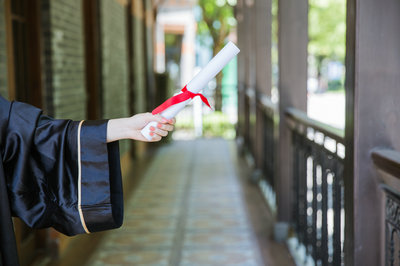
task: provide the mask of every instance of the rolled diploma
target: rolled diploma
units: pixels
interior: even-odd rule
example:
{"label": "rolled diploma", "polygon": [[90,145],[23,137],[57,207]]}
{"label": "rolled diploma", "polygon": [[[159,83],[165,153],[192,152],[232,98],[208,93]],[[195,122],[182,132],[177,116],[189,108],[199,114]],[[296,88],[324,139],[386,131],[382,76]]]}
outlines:
{"label": "rolled diploma", "polygon": [[[199,72],[186,86],[188,90],[194,93],[199,93],[208,83],[211,80],[222,70],[231,59],[237,55],[240,51],[234,43],[230,42],[225,45],[223,49]],[[161,116],[167,119],[170,119],[176,116],[192,99],[187,100],[169,107],[161,113]],[[152,136],[150,136],[150,126],[157,128],[157,122],[149,122],[141,131],[142,135],[148,140],[152,140]]]}

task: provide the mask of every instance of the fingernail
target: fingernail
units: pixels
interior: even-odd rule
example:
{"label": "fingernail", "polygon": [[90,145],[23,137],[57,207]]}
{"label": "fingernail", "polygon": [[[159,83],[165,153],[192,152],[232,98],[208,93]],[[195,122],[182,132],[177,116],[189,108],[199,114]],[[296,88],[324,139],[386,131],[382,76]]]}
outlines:
{"label": "fingernail", "polygon": [[161,122],[160,124],[159,122],[157,125],[158,128],[161,128],[162,126]]}
{"label": "fingernail", "polygon": [[152,132],[150,132],[149,135],[152,136],[155,134]]}
{"label": "fingernail", "polygon": [[163,123],[167,123],[169,121],[167,119],[163,118],[162,121]]}
{"label": "fingernail", "polygon": [[170,119],[169,122],[170,123],[172,124],[173,123],[173,119]]}
{"label": "fingernail", "polygon": [[155,129],[152,125],[150,128],[151,131],[154,131]]}

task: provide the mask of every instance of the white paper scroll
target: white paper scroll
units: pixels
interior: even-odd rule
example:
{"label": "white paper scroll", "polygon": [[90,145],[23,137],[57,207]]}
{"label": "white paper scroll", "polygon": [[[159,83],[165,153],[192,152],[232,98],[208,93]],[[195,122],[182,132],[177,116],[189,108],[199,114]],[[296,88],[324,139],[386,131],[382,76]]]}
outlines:
{"label": "white paper scroll", "polygon": [[[240,51],[234,43],[230,42],[225,45],[223,49],[199,72],[186,86],[188,90],[194,93],[199,93],[208,83],[211,80],[227,65],[229,61],[237,55]],[[189,99],[185,101],[174,105],[168,108],[161,113],[161,116],[170,119],[176,116],[192,99]],[[151,122],[142,129],[141,133],[146,139],[151,140],[152,136],[149,135],[151,126],[157,128],[157,122]]]}

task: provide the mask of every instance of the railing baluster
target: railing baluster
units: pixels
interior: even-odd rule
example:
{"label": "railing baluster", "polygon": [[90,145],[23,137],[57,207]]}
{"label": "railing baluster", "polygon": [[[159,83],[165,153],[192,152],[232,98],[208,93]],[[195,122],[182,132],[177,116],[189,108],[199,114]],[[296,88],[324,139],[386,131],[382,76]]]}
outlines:
{"label": "railing baluster", "polygon": [[312,152],[313,158],[313,163],[312,178],[313,180],[312,185],[313,183],[312,192],[312,253],[311,253],[313,258],[317,259],[317,208],[318,210],[317,203],[317,196],[318,192],[317,177],[317,170],[318,154],[313,146]]}
{"label": "railing baluster", "polygon": [[298,184],[297,189],[298,198],[297,202],[298,208],[297,210],[298,214],[298,219],[296,222],[298,225],[298,229],[297,231],[299,235],[300,242],[305,243],[307,242],[307,235],[306,237],[307,231],[307,185],[306,172],[307,170],[306,165],[307,161],[307,157],[302,140],[298,134],[294,134],[296,135],[296,144],[295,144],[297,151],[297,168],[293,168],[297,173]]}
{"label": "railing baluster", "polygon": [[333,265],[341,265],[341,211],[342,207],[341,200],[342,202],[341,196],[342,198],[341,191],[342,193],[341,186],[341,182],[340,177],[338,174],[338,167],[336,161],[334,164],[334,173],[335,173],[333,181],[333,201],[334,215],[333,238]]}
{"label": "railing baluster", "polygon": [[274,179],[273,163],[274,157],[274,143],[273,130],[274,132],[273,123],[273,117],[272,117],[264,111],[263,113],[263,117],[264,127],[263,126],[264,134],[264,149],[265,153],[264,158],[264,168],[263,166],[264,175],[267,181],[272,188],[274,185],[273,179]]}
{"label": "railing baluster", "polygon": [[298,140],[298,135],[293,133],[292,137],[293,149],[293,166],[294,184],[293,182],[294,188],[294,195],[295,199],[294,204],[295,204],[295,208],[293,208],[293,216],[294,226],[297,233],[301,232],[300,231],[300,215],[301,209],[300,211],[301,205],[300,185],[299,174],[299,170],[300,150]]}
{"label": "railing baluster", "polygon": [[268,149],[267,158],[268,172],[267,170],[270,185],[274,188],[274,122],[273,113],[272,116],[267,116],[267,133],[268,133],[267,137]]}
{"label": "railing baluster", "polygon": [[306,145],[306,141],[304,138],[301,143],[302,143],[304,149],[306,149],[305,168],[303,173],[302,174],[304,179],[305,191],[304,189],[305,196],[304,201],[305,207],[304,212],[305,210],[305,240],[304,244],[308,252],[309,248],[309,247],[312,243],[312,229],[310,225],[311,225],[311,217],[309,217],[308,212],[308,208],[312,208],[311,207],[308,201],[308,193],[311,192],[308,188],[308,184],[310,177],[311,179],[313,178],[309,176],[308,161],[312,159],[311,147],[307,146]]}
{"label": "railing baluster", "polygon": [[322,261],[322,265],[329,265],[328,258],[329,260],[328,247],[328,176],[330,165],[330,161],[329,157],[324,154],[323,157],[323,161],[324,161],[323,165],[327,165],[325,166],[327,167],[322,169],[322,182],[321,186],[322,202],[322,217],[321,240],[321,249],[322,255],[321,257]]}
{"label": "railing baluster", "polygon": [[301,181],[301,195],[303,196],[302,201],[303,205],[302,212],[303,216],[302,223],[302,229],[304,241],[303,243],[306,247],[310,244],[309,238],[308,217],[307,211],[308,209],[308,202],[307,195],[308,191],[307,182],[308,161],[311,156],[311,152],[310,150],[305,143],[305,142],[304,138],[300,138],[300,134],[299,136],[299,143],[301,144],[301,148],[303,156],[300,161],[300,177],[299,177]]}
{"label": "railing baluster", "polygon": [[262,116],[263,118],[263,148],[264,152],[263,165],[263,172],[265,179],[269,180],[268,173],[268,161],[269,157],[270,147],[268,147],[268,129],[267,116],[264,111]]}
{"label": "railing baluster", "polygon": [[244,103],[245,115],[244,134],[244,139],[246,146],[251,148],[250,133],[249,135],[250,129],[250,119],[249,121],[250,113],[250,107],[249,98],[246,93],[245,95],[245,99]]}
{"label": "railing baluster", "polygon": [[[338,154],[338,149],[329,150],[326,146],[335,147],[339,144],[344,143],[343,134],[339,131],[308,118],[306,115],[296,110],[290,109],[287,113],[288,117],[294,122],[292,125],[293,161],[293,170],[295,201],[293,206],[294,210],[293,215],[298,240],[306,249],[307,255],[311,256],[316,265],[343,265],[343,233],[344,187],[342,178],[343,172],[343,156]],[[313,130],[313,137],[307,137],[307,129]],[[321,140],[317,137],[322,136]]]}

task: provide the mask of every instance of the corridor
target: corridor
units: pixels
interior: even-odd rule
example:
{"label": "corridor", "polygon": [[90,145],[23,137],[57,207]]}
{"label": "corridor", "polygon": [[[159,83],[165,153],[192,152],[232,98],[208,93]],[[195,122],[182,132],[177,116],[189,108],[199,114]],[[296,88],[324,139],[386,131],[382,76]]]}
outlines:
{"label": "corridor", "polygon": [[248,183],[244,176],[246,169],[244,162],[236,157],[236,147],[234,143],[220,139],[209,139],[211,140],[176,141],[159,149],[140,183],[133,192],[125,207],[125,219],[122,227],[107,234],[89,261],[88,265],[241,265],[291,265],[292,262],[285,246],[271,242],[271,215],[256,187]]}

